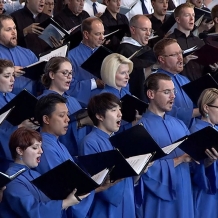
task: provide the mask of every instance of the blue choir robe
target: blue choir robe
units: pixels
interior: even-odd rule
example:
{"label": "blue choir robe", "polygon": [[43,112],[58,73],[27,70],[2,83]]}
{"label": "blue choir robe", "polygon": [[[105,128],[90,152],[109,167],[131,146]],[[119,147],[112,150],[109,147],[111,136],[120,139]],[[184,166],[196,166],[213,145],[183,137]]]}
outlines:
{"label": "blue choir robe", "polygon": [[[6,119],[0,126],[0,172],[4,172],[9,166],[9,163],[13,161],[10,150],[8,145],[11,134],[17,129],[17,126],[14,126],[10,124]],[[12,93],[4,93],[0,92],[0,109],[13,99],[16,96]]]}
{"label": "blue choir robe", "polygon": [[[78,155],[78,147],[80,144],[83,138],[86,136],[87,132],[87,128],[85,127],[78,129],[77,128],[77,121],[75,121],[69,123],[67,133],[64,135],[59,137],[60,142],[64,144],[67,148],[69,152],[72,156],[74,156]],[[70,115],[81,109],[81,105],[79,103],[75,98],[68,95],[64,93],[63,95],[67,100],[66,104],[69,111],[69,115]],[[58,93],[52,90],[44,90],[42,95],[41,95],[37,98],[39,99],[43,96],[45,96],[51,93],[55,93],[58,94]]]}
{"label": "blue choir robe", "polygon": [[[57,138],[56,136],[48,133],[43,132],[41,133],[42,137],[42,142],[43,154],[40,159],[40,163],[36,169],[38,172],[42,174],[50,170],[64,162],[70,159],[70,160],[74,161],[67,149]],[[67,213],[67,217],[70,218],[84,218],[86,217],[88,213],[94,197],[94,192],[95,191],[91,192],[89,196],[84,199],[78,204],[68,208]]]}
{"label": "blue choir robe", "polygon": [[[135,216],[134,190],[133,178],[130,177],[123,180],[115,185],[104,191],[95,194],[95,197],[90,212],[90,218],[113,218],[117,217],[122,218],[134,218]],[[94,127],[91,133],[88,134],[84,139],[80,147],[81,150],[79,152],[80,155],[84,155],[107,151],[114,149],[109,140],[109,135],[98,128]]]}
{"label": "blue choir robe", "polygon": [[[141,176],[139,183],[143,182],[144,186],[143,194],[142,196],[136,196],[137,201],[143,204],[138,205],[137,212],[139,218],[161,218],[165,217],[180,218],[194,218],[193,203],[191,185],[190,172],[188,163],[183,163],[174,168],[174,158],[178,157],[184,154],[183,150],[177,148],[166,156],[161,159],[155,161],[153,165],[149,168],[147,172]],[[180,138],[190,133],[183,122],[171,116],[167,115],[163,118],[149,111],[147,111],[139,122],[143,124],[145,128],[161,148],[171,144]],[[143,199],[137,199],[140,197]]]}
{"label": "blue choir robe", "polygon": [[[13,62],[15,66],[18,66],[25,67],[38,61],[37,57],[35,55],[31,50],[17,46],[13,48],[8,48],[0,44],[0,58],[3,59],[7,59]],[[37,87],[37,82],[31,80],[23,76],[19,76],[21,77],[16,77],[12,93],[17,94],[24,89],[26,89],[31,93],[34,95],[36,95]]]}
{"label": "blue choir robe", "polygon": [[92,49],[82,43],[80,43],[80,45],[73,49],[68,52],[68,57],[71,62],[72,63],[75,74],[74,75],[73,80],[70,85],[70,89],[66,93],[74,97],[80,102],[83,107],[86,107],[88,103],[90,98],[95,95],[100,93],[101,89],[96,88],[96,89],[91,90],[91,79],[96,77],[87,71],[80,67],[98,48]]}
{"label": "blue choir robe", "polygon": [[166,74],[171,77],[174,84],[175,88],[177,91],[176,97],[175,97],[173,106],[171,111],[167,112],[167,114],[177,118],[181,120],[185,123],[187,127],[189,127],[192,119],[192,115],[194,106],[193,103],[186,93],[185,93],[181,87],[182,86],[190,82],[188,78],[179,74],[173,74],[162,69],[158,69],[158,72]]}
{"label": "blue choir robe", "polygon": [[15,163],[12,163],[10,167],[6,172],[9,176],[24,168],[27,170],[7,185],[5,192],[4,190],[3,200],[0,205],[0,217],[3,218],[18,218],[16,217],[28,218],[32,217],[37,218],[44,218],[42,217],[51,218],[66,218],[65,210],[62,210],[62,200],[51,200],[43,193],[36,187],[29,181],[31,181],[41,175],[39,173],[28,168],[27,166]]}
{"label": "blue choir robe", "polygon": [[[204,161],[202,161],[198,164],[193,163],[191,168],[192,172],[192,182],[193,194],[194,206],[195,218],[202,218],[209,217],[213,218],[218,217],[218,209],[217,205],[218,201],[218,161],[216,161],[212,164],[209,167],[205,168],[204,163]],[[202,120],[196,118],[193,123],[190,129],[190,132],[193,133],[202,129],[208,126],[212,126],[211,124]],[[217,130],[218,130],[217,126],[213,127]]]}

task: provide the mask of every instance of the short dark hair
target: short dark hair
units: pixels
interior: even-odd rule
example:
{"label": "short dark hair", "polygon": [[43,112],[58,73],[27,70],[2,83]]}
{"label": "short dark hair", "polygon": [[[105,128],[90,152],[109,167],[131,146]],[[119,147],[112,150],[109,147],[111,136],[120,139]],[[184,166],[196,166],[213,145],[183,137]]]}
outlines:
{"label": "short dark hair", "polygon": [[44,73],[41,79],[42,84],[47,88],[49,88],[51,84],[52,79],[50,78],[49,73],[49,72],[53,71],[51,72],[55,73],[60,69],[60,65],[65,62],[69,62],[71,65],[71,63],[67,57],[52,57],[47,63],[44,70],[45,74]]}
{"label": "short dark hair", "polygon": [[154,53],[157,59],[160,55],[164,55],[163,54],[165,47],[174,43],[177,43],[177,40],[172,38],[164,38],[162,39],[156,43],[153,49]]}
{"label": "short dark hair", "polygon": [[29,128],[23,127],[19,128],[11,135],[9,142],[9,148],[13,159],[15,160],[17,156],[16,148],[19,147],[20,147],[20,149],[24,151],[25,150],[34,143],[34,140],[41,142],[42,140],[42,138],[39,132],[36,131]]}
{"label": "short dark hair", "polygon": [[85,19],[82,21],[81,28],[82,33],[84,31],[86,31],[90,33],[92,29],[92,23],[96,21],[98,21],[103,24],[101,19],[96,17],[89,17]]}
{"label": "short dark hair", "polygon": [[152,90],[157,91],[159,88],[159,81],[162,80],[168,80],[168,81],[172,80],[172,78],[166,74],[158,72],[157,73],[153,73],[149,75],[145,81],[144,86],[144,92],[147,98],[147,90]]}
{"label": "short dark hair", "polygon": [[9,60],[1,59],[0,60],[0,74],[2,74],[6,67],[7,69],[8,67],[13,68],[14,66],[13,62]]}
{"label": "short dark hair", "polygon": [[37,103],[35,110],[35,119],[39,122],[40,126],[43,126],[43,116],[46,115],[50,117],[51,115],[55,110],[56,105],[59,103],[66,103],[66,98],[62,97],[60,94],[52,93],[50,94],[49,94],[40,98]]}
{"label": "short dark hair", "polygon": [[96,116],[97,114],[102,116],[105,117],[106,111],[115,107],[118,105],[121,107],[121,103],[119,99],[114,95],[110,93],[103,93],[99,95],[97,95],[91,98],[88,104],[87,110],[88,108],[88,114],[90,118],[93,122],[95,126],[98,126],[99,122],[99,121]]}
{"label": "short dark hair", "polygon": [[0,14],[0,31],[2,29],[3,25],[2,26],[2,21],[10,19],[13,20],[13,18],[9,15],[4,14]]}

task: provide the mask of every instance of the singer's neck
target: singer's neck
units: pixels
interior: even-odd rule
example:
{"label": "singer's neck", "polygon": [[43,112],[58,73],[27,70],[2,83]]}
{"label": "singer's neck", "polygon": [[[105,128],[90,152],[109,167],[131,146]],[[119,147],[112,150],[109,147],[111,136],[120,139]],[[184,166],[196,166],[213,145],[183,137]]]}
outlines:
{"label": "singer's neck", "polygon": [[187,38],[190,34],[190,30],[186,30],[180,26],[178,25],[177,24],[177,29],[184,33],[186,36]]}

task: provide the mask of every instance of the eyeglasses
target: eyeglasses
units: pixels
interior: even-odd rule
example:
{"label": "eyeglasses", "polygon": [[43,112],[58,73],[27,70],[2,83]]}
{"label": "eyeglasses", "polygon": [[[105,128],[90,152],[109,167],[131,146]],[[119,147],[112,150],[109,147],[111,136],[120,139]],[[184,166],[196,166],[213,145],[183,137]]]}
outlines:
{"label": "eyeglasses", "polygon": [[212,105],[207,105],[210,107],[218,108],[218,106]]}
{"label": "eyeglasses", "polygon": [[177,94],[177,90],[175,89],[170,90],[172,89],[165,89],[167,90],[155,91],[157,92],[161,92],[165,94],[166,95],[175,94],[173,95]]}
{"label": "eyeglasses", "polygon": [[73,71],[69,71],[65,70],[67,71],[56,71],[62,73],[64,77],[74,76],[73,75]]}
{"label": "eyeglasses", "polygon": [[132,26],[139,29],[143,31],[143,32],[147,32],[151,34],[155,33],[154,32],[154,30],[149,28],[143,28],[135,26]]}
{"label": "eyeglasses", "polygon": [[163,55],[161,56],[168,57],[177,57],[183,54],[183,53],[182,49],[181,51],[171,54],[167,55]]}

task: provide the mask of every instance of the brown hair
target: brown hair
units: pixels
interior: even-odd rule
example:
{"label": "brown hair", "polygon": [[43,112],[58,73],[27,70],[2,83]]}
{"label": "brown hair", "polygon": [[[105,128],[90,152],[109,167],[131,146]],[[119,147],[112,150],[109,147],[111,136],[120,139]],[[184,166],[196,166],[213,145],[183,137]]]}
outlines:
{"label": "brown hair", "polygon": [[15,159],[16,159],[17,155],[16,148],[19,147],[20,147],[20,149],[24,151],[25,150],[34,143],[34,140],[41,142],[42,140],[42,138],[39,132],[36,131],[25,127],[20,127],[22,128],[19,128],[11,135],[9,143],[9,148],[11,152],[12,158]]}
{"label": "brown hair", "polygon": [[177,40],[175,39],[169,38],[165,38],[161,40],[156,43],[153,49],[154,53],[157,59],[160,55],[163,55],[165,47],[174,43],[177,43]]}
{"label": "brown hair", "polygon": [[217,17],[218,17],[218,5],[216,5],[212,8],[211,12],[211,16],[213,20]]}
{"label": "brown hair", "polygon": [[0,74],[2,74],[5,69],[6,68],[11,67],[9,68],[14,68],[14,66],[13,62],[9,61],[11,60],[0,59]]}
{"label": "brown hair", "polygon": [[41,81],[43,85],[47,88],[49,88],[51,84],[52,80],[49,75],[49,71],[50,72],[52,71],[54,73],[55,73],[60,69],[60,65],[65,62],[69,62],[71,65],[71,63],[68,58],[64,57],[52,57],[47,63],[44,70],[44,74],[42,76]]}
{"label": "brown hair", "polygon": [[0,31],[2,29],[3,25],[2,26],[2,21],[10,19],[13,20],[13,18],[9,15],[4,14],[0,14]]}
{"label": "brown hair", "polygon": [[81,26],[81,30],[82,32],[87,31],[89,33],[91,32],[92,28],[92,23],[96,21],[100,21],[98,22],[102,23],[102,20],[100,18],[94,17],[88,17],[90,18],[85,18],[87,19],[83,20]]}
{"label": "brown hair", "polygon": [[184,8],[194,8],[194,5],[188,2],[187,2],[183,4],[182,4],[175,8],[174,12],[174,16],[175,18],[180,16],[181,12]]}

